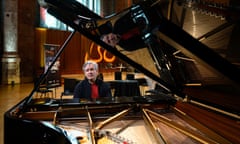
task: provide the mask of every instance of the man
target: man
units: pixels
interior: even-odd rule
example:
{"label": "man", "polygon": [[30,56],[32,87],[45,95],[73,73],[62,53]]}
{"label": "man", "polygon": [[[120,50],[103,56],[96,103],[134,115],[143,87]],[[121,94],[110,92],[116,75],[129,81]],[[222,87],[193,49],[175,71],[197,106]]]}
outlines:
{"label": "man", "polygon": [[146,47],[146,45],[142,39],[141,40],[141,35],[137,34],[138,33],[133,33],[133,35],[130,35],[130,36],[126,34],[128,36],[121,35],[113,33],[110,33],[102,35],[100,39],[104,42],[113,47],[116,47],[114,46],[118,45],[124,49],[124,50],[128,51],[132,51]]}
{"label": "man", "polygon": [[140,13],[143,11],[138,8],[134,9],[129,9],[122,12],[117,15],[114,16],[106,22],[98,27],[98,31],[100,32],[100,39],[110,46],[114,47],[118,45],[122,48],[127,51],[134,51],[146,47],[146,45],[142,37],[145,35],[148,28],[148,24],[147,20],[144,16],[144,14],[135,15],[138,13]]}
{"label": "man", "polygon": [[92,61],[89,61],[85,62],[82,68],[83,71],[85,76],[85,79],[77,84],[74,90],[74,98],[78,98],[83,99],[90,101],[93,101],[101,97],[110,97],[112,96],[110,86],[101,79],[98,78],[98,65],[96,62]]}

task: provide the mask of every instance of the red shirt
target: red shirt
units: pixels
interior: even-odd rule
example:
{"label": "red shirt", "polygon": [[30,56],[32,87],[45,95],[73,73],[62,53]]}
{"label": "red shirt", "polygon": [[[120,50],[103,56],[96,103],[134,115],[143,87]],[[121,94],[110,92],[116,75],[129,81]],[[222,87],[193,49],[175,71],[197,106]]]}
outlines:
{"label": "red shirt", "polygon": [[92,84],[91,85],[91,98],[94,99],[98,98],[99,97],[98,90],[98,86],[94,83]]}
{"label": "red shirt", "polygon": [[137,35],[140,35],[140,32],[138,28],[135,28],[128,31],[128,32],[121,35],[121,39],[124,40],[126,40]]}

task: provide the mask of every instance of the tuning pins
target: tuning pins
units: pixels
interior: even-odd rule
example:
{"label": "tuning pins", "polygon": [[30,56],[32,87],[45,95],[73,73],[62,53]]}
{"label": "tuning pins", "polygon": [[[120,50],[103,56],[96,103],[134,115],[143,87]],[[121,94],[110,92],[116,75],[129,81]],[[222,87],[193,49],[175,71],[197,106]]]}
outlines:
{"label": "tuning pins", "polygon": [[222,19],[220,20],[225,20],[226,18],[227,12],[227,8],[229,4],[227,3],[216,2],[213,0],[178,0],[177,3],[179,5],[181,5],[185,7],[186,8],[190,8],[195,11],[205,15],[208,15],[214,17]]}

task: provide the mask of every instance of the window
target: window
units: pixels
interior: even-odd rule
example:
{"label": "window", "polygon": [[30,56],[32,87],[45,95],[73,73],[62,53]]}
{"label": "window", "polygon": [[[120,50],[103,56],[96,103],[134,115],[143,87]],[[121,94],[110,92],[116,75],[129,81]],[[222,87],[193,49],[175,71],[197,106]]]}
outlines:
{"label": "window", "polygon": [[[68,30],[73,30],[65,24],[60,21],[53,16],[48,13],[47,14],[47,10],[41,7],[40,8],[40,22],[39,26],[42,27],[51,29]],[[100,15],[100,2],[102,1],[98,0],[75,0],[81,3],[82,4],[87,7],[94,12]]]}

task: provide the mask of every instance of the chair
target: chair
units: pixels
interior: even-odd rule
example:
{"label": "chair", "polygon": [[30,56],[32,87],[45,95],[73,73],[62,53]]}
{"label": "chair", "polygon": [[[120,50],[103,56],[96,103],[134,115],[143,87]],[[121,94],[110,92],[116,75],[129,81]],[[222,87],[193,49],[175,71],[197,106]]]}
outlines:
{"label": "chair", "polygon": [[75,80],[77,79],[69,78],[64,78],[64,90],[61,94],[61,100],[63,96],[72,96],[74,93],[74,89],[76,85],[79,81]]}
{"label": "chair", "polygon": [[134,80],[135,78],[134,74],[127,74],[126,76],[126,80]]}
{"label": "chair", "polygon": [[122,72],[114,72],[114,79],[117,80],[122,80]]}
{"label": "chair", "polygon": [[[44,94],[45,97],[48,96],[49,93],[51,93],[51,97],[54,98],[56,98],[57,92],[56,94],[56,89],[57,87],[61,87],[61,79],[59,73],[58,73],[55,71],[51,71],[51,73],[44,77],[44,78],[39,85],[37,85],[38,81],[42,78],[43,74],[40,75],[35,78],[34,83],[34,87],[37,87],[36,92],[41,94],[40,96],[41,98]],[[53,88],[55,93],[53,95]]]}
{"label": "chair", "polygon": [[[43,84],[39,86],[36,91],[38,93],[40,93],[40,97],[44,96],[44,97],[48,96],[49,98],[49,95],[48,95],[50,92],[52,98],[53,96],[53,90],[50,89],[46,86],[48,85]],[[37,84],[35,83],[34,83],[35,85]]]}

